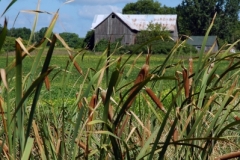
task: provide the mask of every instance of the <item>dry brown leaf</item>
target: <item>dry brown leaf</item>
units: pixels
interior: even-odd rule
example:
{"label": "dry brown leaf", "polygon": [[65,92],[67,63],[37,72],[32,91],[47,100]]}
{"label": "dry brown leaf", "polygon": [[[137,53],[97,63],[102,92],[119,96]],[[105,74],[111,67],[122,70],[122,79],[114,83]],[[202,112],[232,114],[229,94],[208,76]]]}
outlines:
{"label": "dry brown leaf", "polygon": [[6,77],[6,73],[5,69],[0,69],[0,72],[1,78],[5,87],[8,89],[7,78]]}

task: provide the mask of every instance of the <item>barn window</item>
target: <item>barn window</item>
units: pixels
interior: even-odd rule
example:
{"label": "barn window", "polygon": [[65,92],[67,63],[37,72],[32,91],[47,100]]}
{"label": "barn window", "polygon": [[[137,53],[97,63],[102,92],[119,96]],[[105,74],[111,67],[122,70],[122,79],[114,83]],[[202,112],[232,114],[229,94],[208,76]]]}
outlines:
{"label": "barn window", "polygon": [[115,15],[113,13],[112,18],[115,18]]}

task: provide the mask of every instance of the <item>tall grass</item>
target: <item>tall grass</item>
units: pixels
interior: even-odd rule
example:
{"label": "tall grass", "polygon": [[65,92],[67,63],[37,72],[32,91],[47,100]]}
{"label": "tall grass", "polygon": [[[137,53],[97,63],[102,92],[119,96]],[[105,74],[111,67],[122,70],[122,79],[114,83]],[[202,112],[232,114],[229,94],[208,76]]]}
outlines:
{"label": "tall grass", "polygon": [[[153,68],[151,64],[151,54],[147,53],[141,68],[136,67],[137,56],[133,61],[129,61],[132,55],[120,55],[116,58],[110,51],[110,44],[97,63],[85,70],[81,69],[81,61],[76,61],[80,55],[84,62],[85,49],[78,52],[71,50],[61,37],[56,34],[51,35],[59,13],[56,12],[41,42],[26,47],[21,43],[21,39],[16,39],[16,45],[15,58],[12,63],[6,63],[6,67],[1,69],[1,83],[0,104],[2,123],[0,139],[0,149],[2,157],[6,159],[143,159],[209,159],[229,157],[235,157],[239,154],[238,150],[239,134],[239,84],[238,80],[240,68],[239,53],[229,54],[229,51],[237,42],[229,46],[227,50],[220,49],[217,53],[204,52],[207,37],[213,24],[211,24],[206,34],[201,51],[196,57],[189,57],[189,59],[182,59],[177,62],[175,58],[184,45],[185,41],[178,41],[172,50],[161,64]],[[69,60],[64,67],[52,64],[51,60],[57,39],[64,45]],[[32,57],[32,67],[26,74],[23,70],[24,62],[29,60],[24,57]],[[0,35],[0,49],[6,36],[7,20]],[[72,75],[76,71],[79,75],[72,84]],[[137,72],[135,81],[129,77]],[[36,56],[31,56],[31,52],[37,50]],[[76,98],[71,94],[77,88]],[[43,56],[44,49],[48,49],[47,55]],[[165,86],[172,80],[171,86]],[[167,87],[167,91],[163,89]]]}

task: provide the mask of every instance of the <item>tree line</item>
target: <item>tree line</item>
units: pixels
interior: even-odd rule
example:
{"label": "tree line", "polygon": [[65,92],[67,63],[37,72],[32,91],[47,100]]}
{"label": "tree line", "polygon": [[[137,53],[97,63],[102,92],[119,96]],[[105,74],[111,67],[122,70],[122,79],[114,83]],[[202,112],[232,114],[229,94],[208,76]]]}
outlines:
{"label": "tree line", "polygon": [[[31,34],[31,30],[29,28],[23,27],[21,28],[14,28],[8,29],[6,41],[3,49],[6,51],[13,51],[15,46],[15,38],[21,37],[22,38],[24,43],[27,44],[27,40],[28,41]],[[64,32],[59,34],[65,41],[69,46],[70,47],[76,49],[76,48],[80,48],[84,46],[84,38],[80,38],[77,33]],[[32,43],[37,42],[39,42],[44,36],[47,29],[47,27],[44,27],[39,30],[40,31],[35,32],[32,41]],[[56,47],[63,47],[61,43],[59,42],[58,41]],[[0,24],[0,32],[2,28],[2,27]]]}

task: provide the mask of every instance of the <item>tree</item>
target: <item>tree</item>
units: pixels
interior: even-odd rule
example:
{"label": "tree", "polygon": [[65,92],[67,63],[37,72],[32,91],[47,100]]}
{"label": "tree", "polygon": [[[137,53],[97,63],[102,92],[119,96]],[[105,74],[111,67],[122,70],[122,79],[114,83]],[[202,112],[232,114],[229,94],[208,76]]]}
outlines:
{"label": "tree", "polygon": [[79,38],[79,36],[75,33],[64,32],[59,34],[65,41],[69,46],[69,47],[74,48],[81,48],[83,43],[83,39]]}
{"label": "tree", "polygon": [[20,37],[25,40],[28,40],[30,36],[31,32],[31,30],[25,27],[21,28],[11,28],[8,33],[8,36],[17,38]]}
{"label": "tree", "polygon": [[88,31],[83,41],[83,46],[81,47],[86,48],[87,48],[91,50],[94,48],[94,30],[89,30],[91,31]]}
{"label": "tree", "polygon": [[39,31],[35,32],[35,41],[39,42],[39,41],[43,39],[48,28],[49,27],[42,27]]}
{"label": "tree", "polygon": [[161,24],[156,24],[150,23],[147,27],[147,29],[142,31],[138,34],[137,33],[136,42],[138,44],[144,43],[150,41],[155,38],[155,39],[168,40],[169,40],[170,34],[168,31],[166,31],[164,27],[163,28]]}
{"label": "tree", "polygon": [[161,3],[157,2],[159,1],[149,0],[139,0],[135,3],[130,3],[126,4],[122,11],[123,14],[172,14],[176,13],[176,12],[175,8],[164,6],[162,8]]}
{"label": "tree", "polygon": [[181,4],[177,6],[176,11],[177,9],[178,19],[179,33],[181,34],[194,35],[204,35],[209,26],[215,13],[217,13],[217,16],[215,20],[214,25],[212,29],[210,34],[214,35],[218,35],[219,38],[224,39],[228,41],[230,41],[230,40],[232,36],[231,36],[235,29],[235,26],[238,20],[238,16],[240,0],[210,0],[212,1],[206,0],[183,0]]}

